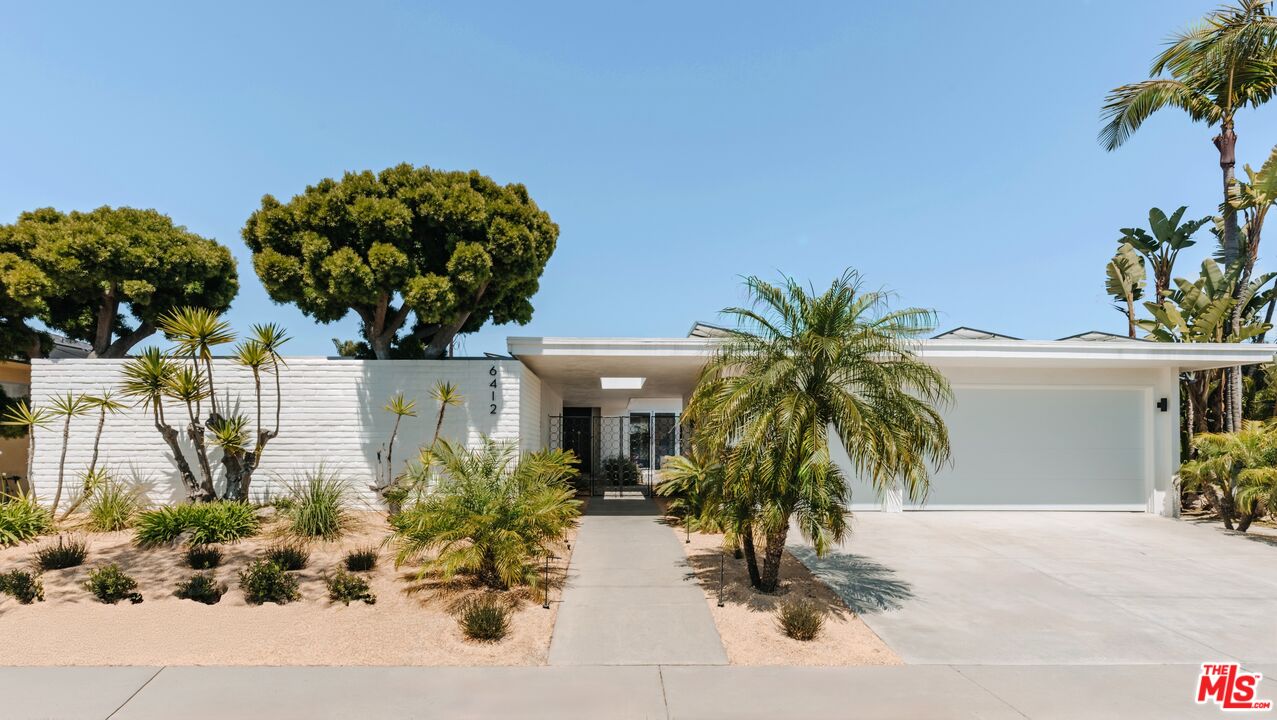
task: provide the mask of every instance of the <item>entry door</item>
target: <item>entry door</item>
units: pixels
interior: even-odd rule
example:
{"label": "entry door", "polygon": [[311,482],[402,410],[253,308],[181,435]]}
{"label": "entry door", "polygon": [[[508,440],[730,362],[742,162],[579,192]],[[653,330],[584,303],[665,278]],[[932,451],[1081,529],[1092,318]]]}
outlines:
{"label": "entry door", "polygon": [[562,440],[563,449],[572,451],[579,460],[579,467],[582,473],[593,472],[594,429],[595,421],[591,408],[578,409],[574,408],[565,408],[563,417],[561,418],[563,435]]}

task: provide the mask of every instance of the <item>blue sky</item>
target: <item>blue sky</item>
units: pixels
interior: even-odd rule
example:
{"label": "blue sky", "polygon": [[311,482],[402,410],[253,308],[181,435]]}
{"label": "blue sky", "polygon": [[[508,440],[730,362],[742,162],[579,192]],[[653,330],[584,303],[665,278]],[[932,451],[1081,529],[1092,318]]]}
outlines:
{"label": "blue sky", "polygon": [[[823,285],[848,266],[899,294],[901,303],[938,309],[942,329],[963,324],[1025,337],[1053,338],[1089,329],[1125,329],[1103,292],[1103,271],[1121,227],[1145,223],[1148,207],[1189,205],[1191,215],[1208,215],[1218,203],[1219,177],[1211,130],[1172,112],[1154,119],[1125,148],[1106,154],[1095,141],[1103,95],[1113,86],[1142,78],[1165,36],[1214,7],[1212,0],[1139,0],[1041,3],[1039,2],[783,3],[214,3],[8,3],[0,8],[0,223],[30,208],[88,209],[104,204],[155,207],[194,231],[226,243],[239,258],[242,290],[229,315],[238,328],[271,317],[290,329],[294,354],[331,354],[330,338],[356,336],[354,317],[326,327],[268,299],[253,273],[239,230],[264,193],[287,199],[320,178],[407,162],[449,169],[477,169],[502,182],[520,181],[561,226],[560,244],[543,277],[534,319],[528,326],[491,326],[464,341],[466,353],[503,352],[505,335],[682,335],[694,319],[714,320],[718,309],[741,301],[739,276],[787,274]],[[1239,159],[1258,165],[1277,138],[1277,106],[1239,118]],[[1206,233],[1179,268],[1188,275],[1210,248]]]}

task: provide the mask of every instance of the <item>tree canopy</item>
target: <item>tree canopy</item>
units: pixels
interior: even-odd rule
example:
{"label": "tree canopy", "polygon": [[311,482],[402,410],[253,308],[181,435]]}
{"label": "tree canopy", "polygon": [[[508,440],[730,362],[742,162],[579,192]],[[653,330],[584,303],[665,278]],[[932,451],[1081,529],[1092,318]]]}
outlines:
{"label": "tree canopy", "polygon": [[[22,254],[6,249],[0,249],[0,359],[27,359],[41,354],[41,345],[45,339],[42,334],[28,324],[29,320],[39,315],[45,309],[44,296],[49,286],[49,279],[39,268]],[[5,248],[3,242],[5,228],[0,225],[0,248]]]}
{"label": "tree canopy", "polygon": [[268,194],[246,223],[242,236],[253,253],[254,268],[274,301],[295,304],[307,315],[325,323],[337,321],[353,310],[362,320],[362,357],[442,357],[456,334],[474,332],[490,320],[499,324],[528,322],[534,312],[530,300],[539,287],[539,279],[557,241],[558,227],[519,184],[500,185],[478,172],[445,171],[403,164],[375,173],[346,173],[341,180],[324,179],[284,204]]}
{"label": "tree canopy", "polygon": [[[199,306],[220,312],[228,307],[239,289],[235,261],[228,249],[215,241],[192,233],[155,210],[104,206],[92,211],[63,213],[50,207],[23,213],[15,224],[0,227],[0,281],[11,296],[25,282],[25,308],[10,308],[8,298],[0,298],[0,312],[27,312],[66,337],[91,343],[95,357],[123,357],[129,349],[155,332],[157,317],[178,306]],[[20,259],[16,264],[4,259],[11,255]]]}

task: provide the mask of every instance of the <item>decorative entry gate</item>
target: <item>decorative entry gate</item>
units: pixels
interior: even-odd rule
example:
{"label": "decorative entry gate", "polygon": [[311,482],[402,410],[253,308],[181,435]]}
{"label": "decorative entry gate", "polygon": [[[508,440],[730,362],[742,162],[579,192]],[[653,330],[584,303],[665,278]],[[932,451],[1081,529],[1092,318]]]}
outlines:
{"label": "decorative entry gate", "polygon": [[573,451],[579,460],[578,490],[593,495],[612,493],[639,493],[650,498],[653,485],[659,481],[658,473],[664,457],[681,454],[682,436],[679,413],[640,412],[622,416],[566,415],[550,417],[549,446]]}

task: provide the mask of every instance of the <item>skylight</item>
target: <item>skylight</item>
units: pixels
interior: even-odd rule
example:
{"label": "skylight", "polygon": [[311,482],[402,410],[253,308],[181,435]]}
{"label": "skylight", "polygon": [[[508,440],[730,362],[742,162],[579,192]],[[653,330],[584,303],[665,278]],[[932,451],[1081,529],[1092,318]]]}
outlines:
{"label": "skylight", "polygon": [[642,388],[645,381],[645,377],[601,377],[601,387],[605,390],[637,390]]}

